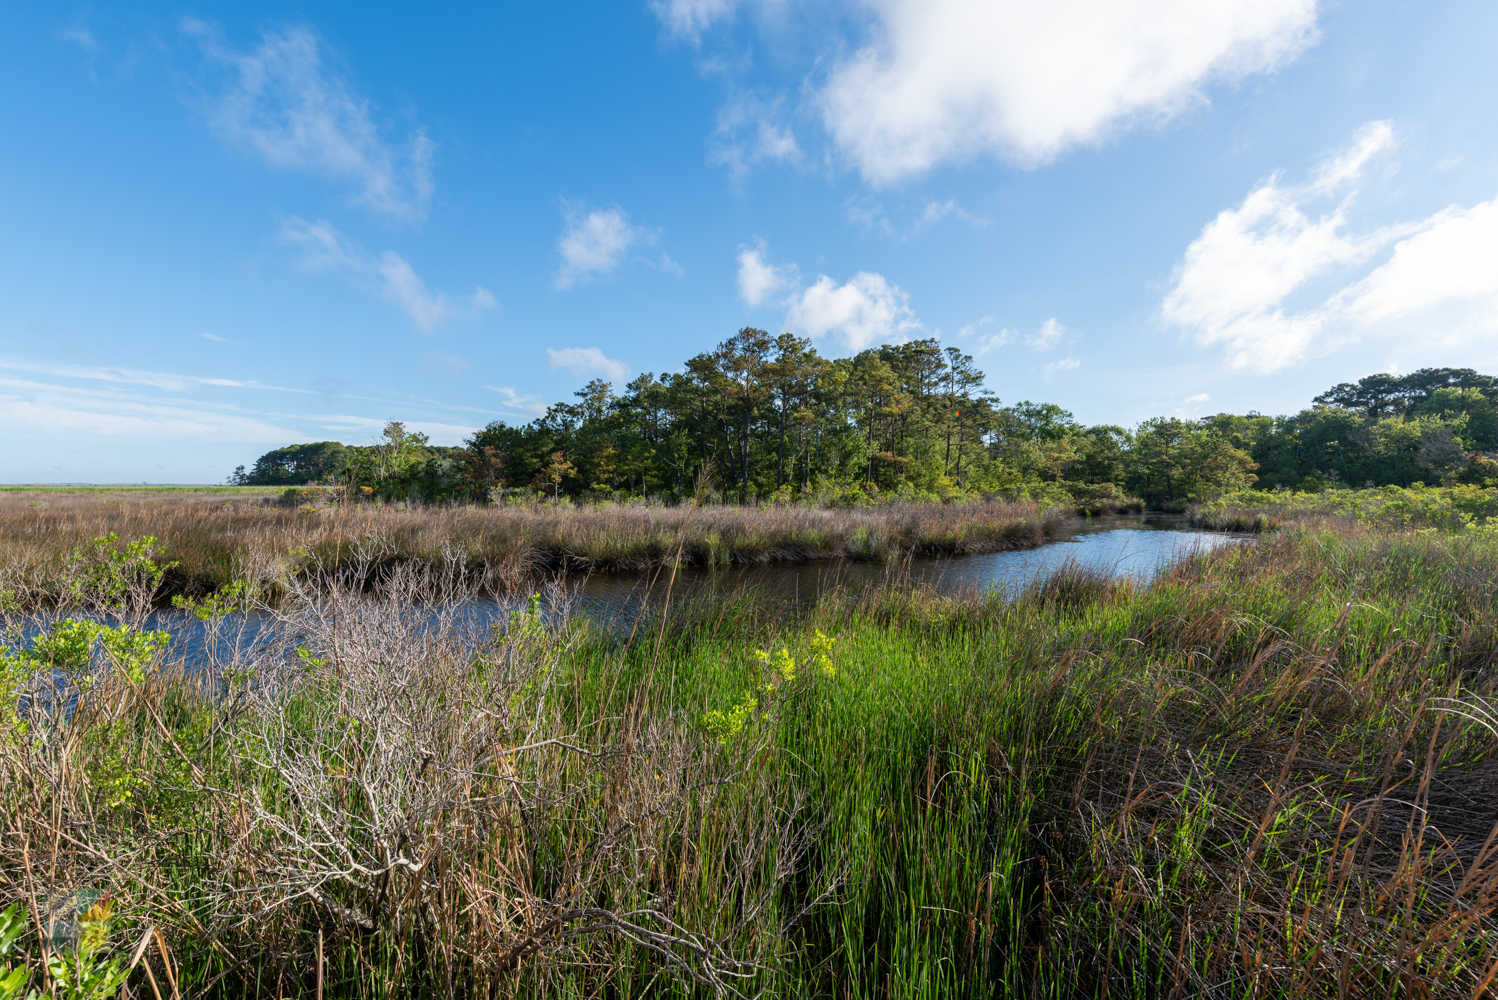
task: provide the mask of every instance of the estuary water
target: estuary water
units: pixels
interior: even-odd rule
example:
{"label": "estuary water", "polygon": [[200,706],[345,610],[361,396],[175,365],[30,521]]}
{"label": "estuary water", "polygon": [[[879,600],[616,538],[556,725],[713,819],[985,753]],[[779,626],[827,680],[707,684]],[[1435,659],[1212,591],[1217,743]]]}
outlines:
{"label": "estuary water", "polygon": [[[558,578],[538,586],[548,615],[561,604],[611,630],[630,631],[643,611],[657,612],[669,598],[673,607],[686,600],[726,596],[749,587],[787,604],[787,610],[809,607],[830,590],[856,593],[866,587],[905,580],[930,586],[946,594],[996,592],[1011,596],[1066,564],[1146,582],[1163,568],[1193,554],[1248,541],[1253,537],[1192,529],[1180,514],[1121,515],[1076,520],[1064,535],[1038,548],[943,558],[907,558],[890,565],[834,560],[710,568],[694,567],[638,573],[612,573]],[[151,615],[146,627],[172,633],[166,661],[215,676],[259,648],[297,640],[274,615],[262,613],[235,614],[209,626],[182,612],[164,611]],[[479,629],[507,621],[510,611],[525,606],[529,594],[523,592],[470,601],[459,608],[460,616]],[[34,632],[42,623],[33,621],[23,632]]]}
{"label": "estuary water", "polygon": [[632,619],[643,602],[659,604],[669,583],[673,595],[686,596],[708,587],[721,591],[753,586],[791,603],[805,603],[835,587],[853,591],[888,580],[906,578],[948,594],[997,591],[1009,597],[1066,564],[1147,582],[1158,570],[1195,553],[1249,541],[1253,536],[1191,529],[1183,515],[1143,514],[1079,519],[1064,536],[1037,548],[941,558],[907,558],[891,565],[843,561],[762,564],[711,569],[691,566],[678,570],[673,583],[669,570],[649,573],[601,574],[572,581],[578,610],[600,620]]}

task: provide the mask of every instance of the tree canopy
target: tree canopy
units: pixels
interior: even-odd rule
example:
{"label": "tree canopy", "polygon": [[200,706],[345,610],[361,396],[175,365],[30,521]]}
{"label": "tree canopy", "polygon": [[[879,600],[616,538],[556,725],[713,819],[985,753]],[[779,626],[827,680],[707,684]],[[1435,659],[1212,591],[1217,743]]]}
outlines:
{"label": "tree canopy", "polygon": [[1109,424],[1086,426],[1058,405],[1027,400],[1005,405],[984,388],[985,377],[971,356],[931,338],[873,348],[849,358],[824,358],[806,338],[745,328],[671,372],[642,374],[620,387],[599,378],[528,423],[491,422],[456,448],[437,447],[396,421],[369,447],[326,442],[275,449],[233,480],[256,485],[345,484],[379,496],[463,500],[632,496],[736,500],[813,497],[834,502],[893,496],[940,498],[994,493],[1142,498],[1155,504],[1177,504],[1248,486],[1320,489],[1328,486],[1458,481],[1486,482],[1498,465],[1488,453],[1498,445],[1498,380],[1469,369],[1424,369],[1406,376],[1376,375],[1328,389],[1309,408],[1289,416],[1219,414],[1202,419],[1158,416],[1131,429]]}

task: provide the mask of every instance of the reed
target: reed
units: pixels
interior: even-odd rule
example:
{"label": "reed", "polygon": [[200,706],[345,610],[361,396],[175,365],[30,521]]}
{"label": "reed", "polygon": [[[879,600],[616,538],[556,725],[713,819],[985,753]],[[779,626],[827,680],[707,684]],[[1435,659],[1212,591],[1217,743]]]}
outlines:
{"label": "reed", "polygon": [[[1498,719],[1491,702],[1498,647],[1498,540],[1486,533],[1412,532],[1344,524],[1334,529],[1294,527],[1182,561],[1143,586],[1068,567],[1010,600],[983,594],[948,597],[911,585],[832,595],[794,613],[750,591],[667,600],[668,569],[631,629],[604,631],[566,613],[565,593],[513,613],[498,632],[474,624],[462,574],[392,573],[370,594],[325,584],[294,589],[259,632],[232,615],[207,620],[219,632],[208,674],[187,675],[164,657],[135,681],[105,656],[70,722],[8,733],[0,748],[0,904],[19,900],[35,925],[111,893],[110,942],[123,967],[151,925],[163,930],[128,977],[133,996],[176,975],[185,995],[374,997],[687,996],[868,997],[1481,996],[1498,977]],[[42,935],[33,927],[26,947],[37,986]],[[34,632],[48,622],[12,613],[10,624]],[[129,602],[106,606],[127,625]]]}
{"label": "reed", "polygon": [[299,508],[231,503],[214,504],[76,503],[39,507],[0,503],[0,551],[5,552],[3,588],[44,598],[56,593],[75,549],[99,537],[156,538],[163,558],[176,563],[165,578],[165,594],[204,594],[241,578],[269,592],[281,592],[288,578],[374,560],[381,568],[410,562],[429,569],[457,565],[490,590],[524,586],[543,570],[640,570],[672,562],[700,565],[839,558],[890,561],[903,554],[959,554],[1034,546],[1056,536],[1069,517],[1063,510],[1025,503],[897,504],[868,508],[762,507],[666,507],[637,504],[591,506],[543,505],[498,508],[359,505]]}

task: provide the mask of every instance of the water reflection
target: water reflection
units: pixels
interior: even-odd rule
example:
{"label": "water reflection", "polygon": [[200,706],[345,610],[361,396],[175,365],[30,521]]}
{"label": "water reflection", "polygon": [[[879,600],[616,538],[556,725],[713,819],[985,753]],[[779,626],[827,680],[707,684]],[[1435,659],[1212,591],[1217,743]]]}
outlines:
{"label": "water reflection", "polygon": [[[997,591],[1010,596],[1070,561],[1090,569],[1147,581],[1161,568],[1197,552],[1246,541],[1247,536],[1191,530],[1180,515],[1125,515],[1078,521],[1067,535],[1039,548],[959,557],[907,559],[893,566],[843,561],[780,563],[712,569],[689,567],[645,573],[615,573],[563,579],[541,588],[547,614],[558,599],[608,629],[629,631],[645,608],[657,611],[670,593],[671,602],[753,588],[795,608],[804,608],[835,587],[855,593],[868,586],[902,578],[929,585],[944,593]],[[190,671],[218,675],[276,649],[283,658],[298,642],[295,625],[265,613],[236,614],[215,622],[200,622],[184,612],[158,612],[147,619],[146,627],[172,632],[167,661],[182,664]],[[459,614],[484,632],[492,624],[503,624],[511,611],[524,607],[529,594],[522,593],[465,604]],[[22,632],[33,633],[42,623],[33,621]]]}
{"label": "water reflection", "polygon": [[[1068,535],[1038,548],[958,557],[907,559],[894,566],[840,561],[771,564],[717,569],[690,567],[680,569],[671,588],[674,595],[689,595],[706,587],[728,591],[751,586],[795,605],[811,601],[834,586],[855,591],[897,575],[930,586],[944,593],[997,591],[1010,596],[1068,562],[1115,575],[1147,581],[1161,568],[1197,552],[1246,541],[1250,537],[1189,529],[1183,515],[1148,514],[1111,516],[1080,521]],[[655,573],[598,575],[579,582],[576,592],[580,610],[602,621],[632,619],[645,601],[660,602],[669,580],[669,570]]]}

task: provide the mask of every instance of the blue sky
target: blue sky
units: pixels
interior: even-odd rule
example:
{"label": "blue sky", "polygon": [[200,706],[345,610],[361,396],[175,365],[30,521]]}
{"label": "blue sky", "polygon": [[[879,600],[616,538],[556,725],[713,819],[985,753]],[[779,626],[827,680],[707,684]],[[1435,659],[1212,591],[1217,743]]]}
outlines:
{"label": "blue sky", "polygon": [[935,335],[974,354],[1000,399],[1056,401],[1090,423],[1231,411],[1293,412],[1326,386],[1373,372],[1455,364],[1498,374],[1498,12],[1490,2],[1259,0],[868,0],[647,0],[612,4],[6,4],[0,14],[0,352],[0,482],[215,482],[270,448],[310,439],[368,443],[386,419],[401,419],[447,444],[491,420],[523,421],[588,381],[670,370],[746,325],[806,334],[831,356],[890,341]]}

